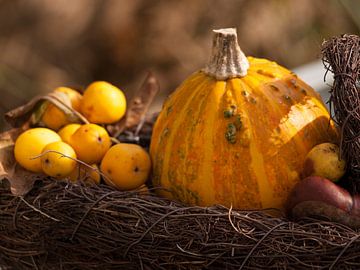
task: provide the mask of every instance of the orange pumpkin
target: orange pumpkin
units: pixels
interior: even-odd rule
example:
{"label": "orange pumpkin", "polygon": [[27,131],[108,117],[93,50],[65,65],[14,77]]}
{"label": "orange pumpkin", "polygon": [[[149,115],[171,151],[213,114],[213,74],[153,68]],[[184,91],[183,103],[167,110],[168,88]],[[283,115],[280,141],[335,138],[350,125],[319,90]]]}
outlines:
{"label": "orange pumpkin", "polygon": [[300,171],[306,155],[313,146],[325,142],[333,142],[338,140],[338,131],[330,119],[329,114],[318,93],[291,72],[275,63],[267,60],[244,56],[237,43],[236,29],[226,29],[214,30],[214,37],[212,54],[206,68],[195,73],[183,82],[180,86],[167,100],[154,126],[150,149],[153,165],[153,185],[166,188],[171,192],[161,191],[162,195],[190,204],[204,206],[220,204],[240,209],[283,208],[285,200],[293,187],[299,180]]}

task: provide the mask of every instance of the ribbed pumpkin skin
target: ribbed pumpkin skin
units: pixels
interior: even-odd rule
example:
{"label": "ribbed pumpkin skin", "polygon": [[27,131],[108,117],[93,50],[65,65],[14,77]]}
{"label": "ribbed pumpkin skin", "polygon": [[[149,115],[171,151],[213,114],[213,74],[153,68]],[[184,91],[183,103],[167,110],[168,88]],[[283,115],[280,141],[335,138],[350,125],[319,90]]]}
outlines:
{"label": "ribbed pumpkin skin", "polygon": [[289,192],[299,179],[299,175],[305,156],[312,147],[322,142],[336,142],[338,137],[337,131],[333,124],[329,124],[329,113],[317,93],[287,69],[267,60],[248,57],[250,65],[247,77],[218,81],[200,71],[190,76],[167,100],[154,126],[150,151],[153,163],[153,185],[170,189],[171,193],[163,191],[162,195],[193,205],[205,206],[219,204],[240,209],[282,208]]}

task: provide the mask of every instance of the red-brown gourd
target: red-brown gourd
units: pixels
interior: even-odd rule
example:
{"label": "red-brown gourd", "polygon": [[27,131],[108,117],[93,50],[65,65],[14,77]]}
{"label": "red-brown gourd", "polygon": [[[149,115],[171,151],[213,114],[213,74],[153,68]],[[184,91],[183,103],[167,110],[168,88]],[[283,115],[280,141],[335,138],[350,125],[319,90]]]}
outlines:
{"label": "red-brown gourd", "polygon": [[318,93],[300,79],[295,74],[271,61],[245,56],[238,45],[236,29],[226,29],[214,30],[213,48],[209,63],[204,69],[196,72],[184,81],[165,103],[161,112],[154,126],[150,151],[153,163],[153,184],[171,190],[161,192],[164,196],[194,205],[207,206],[215,203],[242,209],[274,208],[283,208],[286,198],[293,187],[300,179],[299,175],[306,155],[312,147],[323,142],[332,142],[338,139],[337,130],[329,118],[329,114]]}

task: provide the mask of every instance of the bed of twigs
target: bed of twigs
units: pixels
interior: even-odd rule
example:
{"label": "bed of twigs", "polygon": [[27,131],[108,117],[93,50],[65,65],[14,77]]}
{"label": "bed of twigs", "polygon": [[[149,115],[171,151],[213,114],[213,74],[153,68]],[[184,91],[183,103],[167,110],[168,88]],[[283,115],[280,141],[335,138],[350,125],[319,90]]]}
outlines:
{"label": "bed of twigs", "polygon": [[335,121],[341,129],[341,146],[340,144],[341,153],[347,162],[348,170],[353,183],[351,188],[353,193],[360,193],[360,100],[360,37],[356,35],[345,35],[338,37],[334,37],[324,42],[322,46],[323,61],[327,70],[332,72],[334,76],[334,81],[330,93],[330,107],[333,111],[333,117]]}
{"label": "bed of twigs", "polygon": [[334,223],[312,219],[303,220],[295,223],[283,218],[275,218],[265,212],[253,211],[235,211],[221,206],[207,207],[189,207],[164,199],[152,194],[116,191],[107,186],[87,186],[48,179],[37,183],[32,191],[24,197],[13,196],[4,186],[0,191],[0,269],[265,269],[360,269],[360,233],[345,226]]}

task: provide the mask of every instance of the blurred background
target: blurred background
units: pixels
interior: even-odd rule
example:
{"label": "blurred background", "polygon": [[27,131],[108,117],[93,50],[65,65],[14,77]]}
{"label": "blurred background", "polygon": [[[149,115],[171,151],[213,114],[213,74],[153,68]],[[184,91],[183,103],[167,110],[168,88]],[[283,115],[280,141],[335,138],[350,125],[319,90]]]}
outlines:
{"label": "blurred background", "polygon": [[[324,72],[320,59],[320,46],[323,40],[335,35],[346,33],[358,34],[360,29],[360,1],[344,0],[306,0],[298,1],[284,0],[252,1],[238,0],[128,0],[0,0],[0,110],[1,114],[25,102],[35,95],[50,91],[57,86],[77,86],[84,87],[94,80],[106,80],[120,87],[130,99],[134,90],[139,88],[148,70],[153,71],[160,82],[161,92],[152,110],[158,110],[164,97],[176,88],[188,75],[204,66],[209,56],[211,41],[211,28],[237,27],[240,46],[247,55],[268,58],[300,73],[304,80],[318,88],[323,87],[317,83],[323,81]],[[7,128],[1,118],[0,130]]]}

